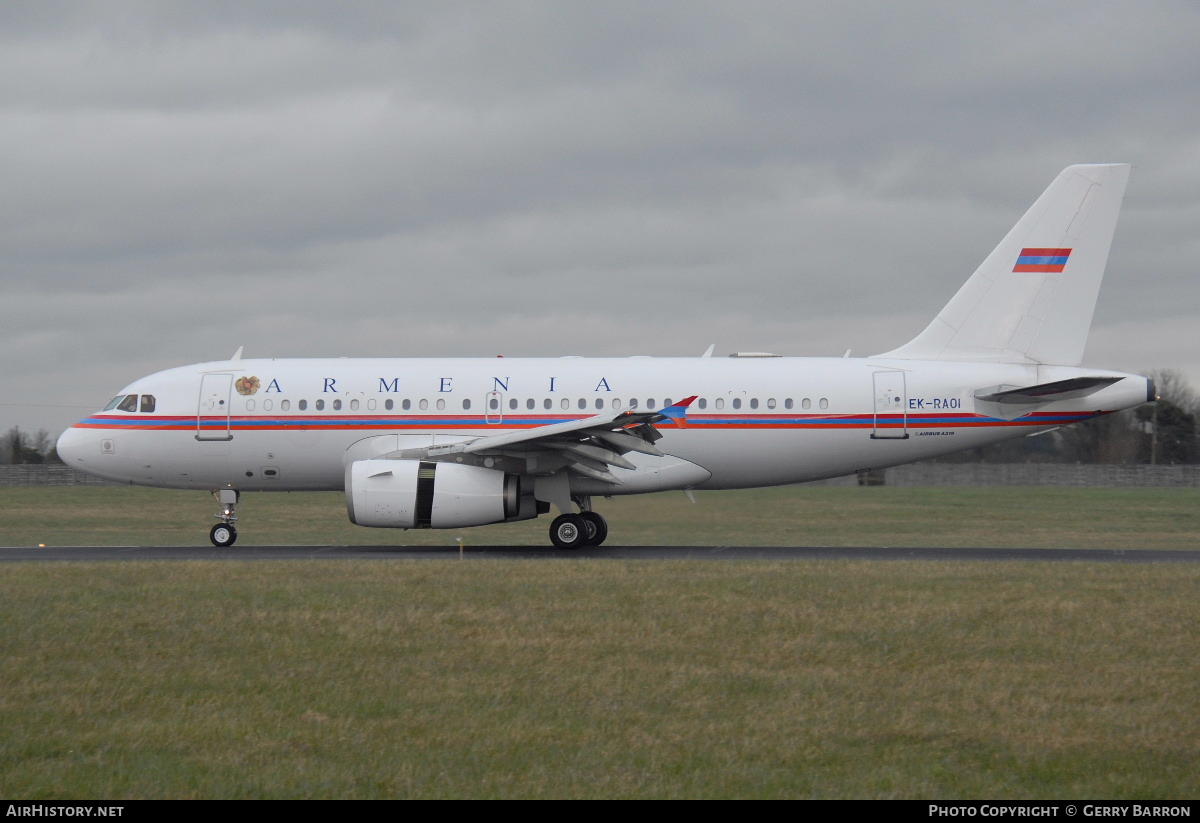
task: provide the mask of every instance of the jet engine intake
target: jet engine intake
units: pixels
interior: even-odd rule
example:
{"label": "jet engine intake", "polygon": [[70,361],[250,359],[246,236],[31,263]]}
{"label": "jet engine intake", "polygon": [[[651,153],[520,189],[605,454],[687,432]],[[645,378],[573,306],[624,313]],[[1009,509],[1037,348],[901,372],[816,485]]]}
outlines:
{"label": "jet engine intake", "polygon": [[419,528],[459,528],[536,517],[537,507],[532,495],[521,496],[520,476],[481,467],[451,463],[398,459],[371,459],[355,461],[347,467],[345,489],[349,519],[358,526],[410,529]]}

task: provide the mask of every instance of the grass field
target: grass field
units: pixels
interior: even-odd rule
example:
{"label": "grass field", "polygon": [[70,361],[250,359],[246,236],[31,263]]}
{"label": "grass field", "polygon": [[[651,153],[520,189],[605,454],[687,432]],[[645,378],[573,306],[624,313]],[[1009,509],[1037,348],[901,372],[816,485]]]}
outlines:
{"label": "grass field", "polygon": [[[21,799],[180,797],[618,797],[1189,798],[1200,789],[1200,569],[1190,564],[611,561],[548,556],[545,560],[84,563],[0,565],[0,796]],[[680,495],[605,503],[620,543],[763,543],[1195,547],[1196,491],[816,488],[704,495],[694,507]],[[3,490],[0,543],[198,543],[214,508],[204,495],[129,489]],[[414,535],[452,543],[455,533],[396,533],[352,528],[334,496],[247,497],[242,532],[253,542],[409,542]],[[544,542],[544,522],[494,528],[473,542]]]}
{"label": "grass field", "polygon": [[577,561],[422,561],[250,563],[9,564],[0,569],[0,796],[16,798],[262,797],[782,797],[1189,798],[1199,792],[1200,640],[1196,599],[1200,569],[1178,565]]}
{"label": "grass field", "polygon": [[[747,491],[697,493],[695,506],[681,493],[595,500],[596,508],[610,520],[610,543],[617,545],[817,545],[1140,548],[1200,548],[1200,489],[788,487]],[[218,506],[207,493],[113,487],[0,487],[0,546],[73,545],[205,545]],[[460,536],[470,545],[548,545],[548,519],[462,530],[404,531],[357,528],[347,521],[343,495],[335,493],[247,494],[239,507],[240,545],[453,545]]]}

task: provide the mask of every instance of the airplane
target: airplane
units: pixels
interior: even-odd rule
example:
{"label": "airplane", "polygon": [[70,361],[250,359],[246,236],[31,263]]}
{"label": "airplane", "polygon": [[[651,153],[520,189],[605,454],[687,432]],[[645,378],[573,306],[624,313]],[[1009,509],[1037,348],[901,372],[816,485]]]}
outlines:
{"label": "airplane", "polygon": [[350,521],[363,527],[452,529],[530,519],[557,509],[548,531],[555,547],[599,546],[608,536],[608,523],[592,507],[592,497],[792,484],[893,466],[1047,431],[1155,400],[1155,384],[1144,376],[1080,367],[1130,167],[1126,164],[1073,165],[1063,170],[922,333],[901,347],[871,357],[785,357],[759,352],[685,358],[610,358],[242,359],[241,349],[229,360],[173,368],[137,380],[122,389],[104,409],[77,422],[58,439],[58,453],[67,464],[99,477],[136,485],[212,491],[222,507],[208,537],[219,548],[236,542],[236,507],[244,491],[344,491]]}

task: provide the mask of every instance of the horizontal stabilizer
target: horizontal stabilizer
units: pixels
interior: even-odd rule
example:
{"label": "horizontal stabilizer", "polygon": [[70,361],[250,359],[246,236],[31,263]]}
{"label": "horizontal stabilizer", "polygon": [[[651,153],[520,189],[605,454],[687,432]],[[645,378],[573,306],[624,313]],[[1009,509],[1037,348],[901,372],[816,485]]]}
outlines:
{"label": "horizontal stabilizer", "polygon": [[1033,405],[1078,398],[1087,396],[1120,381],[1124,377],[1102,376],[1074,378],[1031,386],[1010,388],[996,387],[980,390],[975,396],[976,400],[1004,404]]}

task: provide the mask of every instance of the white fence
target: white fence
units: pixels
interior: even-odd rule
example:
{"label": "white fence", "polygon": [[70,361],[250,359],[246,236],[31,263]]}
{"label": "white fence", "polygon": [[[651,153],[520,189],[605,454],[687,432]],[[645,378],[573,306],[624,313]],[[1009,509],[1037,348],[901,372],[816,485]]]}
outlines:
{"label": "white fence", "polygon": [[0,464],[0,486],[9,485],[27,486],[110,485],[122,485],[91,476],[62,464]]}
{"label": "white fence", "polygon": [[1018,464],[965,464],[917,463],[819,482],[830,485],[909,486],[1046,486],[1069,487],[1200,487],[1200,465],[1153,466],[1147,465],[1089,465],[1040,463]]}

